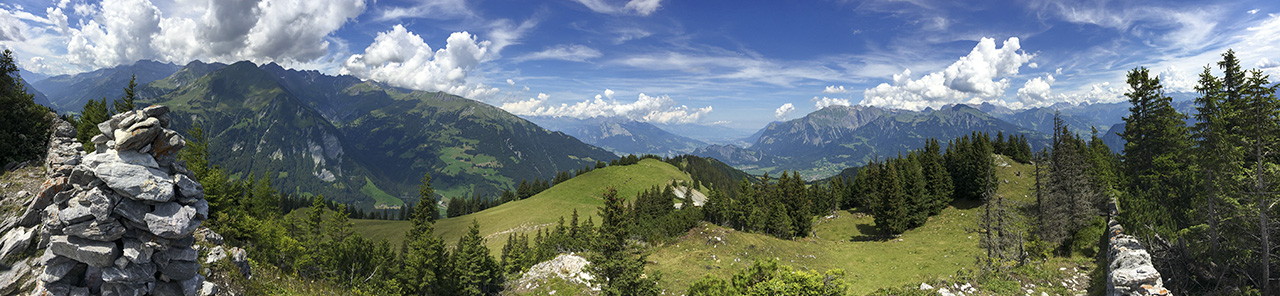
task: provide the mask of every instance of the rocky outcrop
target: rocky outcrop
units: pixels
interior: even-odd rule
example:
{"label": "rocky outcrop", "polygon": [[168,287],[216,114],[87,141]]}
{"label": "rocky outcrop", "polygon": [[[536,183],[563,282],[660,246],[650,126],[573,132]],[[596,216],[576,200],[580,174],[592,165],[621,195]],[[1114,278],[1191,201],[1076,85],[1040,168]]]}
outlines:
{"label": "rocky outcrop", "polygon": [[[206,285],[203,277],[196,272],[200,267],[193,233],[208,216],[208,204],[203,198],[203,189],[183,163],[175,160],[177,152],[185,146],[185,139],[169,128],[168,107],[152,106],[141,110],[118,114],[98,126],[102,133],[92,139],[97,152],[87,155],[79,152],[73,129],[66,132],[56,125],[46,166],[50,174],[44,190],[35,197],[23,218],[5,236],[23,237],[25,231],[38,232],[41,244],[46,244],[47,250],[37,263],[43,266],[34,295],[198,295]],[[4,245],[0,254],[7,252]]]}
{"label": "rocky outcrop", "polygon": [[1107,258],[1108,262],[1106,290],[1106,294],[1110,296],[1121,295],[1173,295],[1163,287],[1163,281],[1160,274],[1153,266],[1150,255],[1144,246],[1134,237],[1123,233],[1123,227],[1118,223],[1116,218],[1119,213],[1113,198],[1109,215],[1107,232],[1108,240]]}

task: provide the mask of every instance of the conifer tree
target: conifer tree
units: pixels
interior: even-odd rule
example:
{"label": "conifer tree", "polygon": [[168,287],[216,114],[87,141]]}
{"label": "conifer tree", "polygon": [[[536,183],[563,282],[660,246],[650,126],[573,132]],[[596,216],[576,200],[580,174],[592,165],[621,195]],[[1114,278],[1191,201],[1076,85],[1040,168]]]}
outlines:
{"label": "conifer tree", "polygon": [[598,210],[602,221],[598,231],[599,236],[591,260],[591,270],[594,277],[593,282],[600,285],[602,294],[611,296],[618,295],[658,295],[655,279],[642,277],[644,264],[643,255],[639,256],[632,255],[631,248],[627,243],[626,220],[627,214],[627,208],[623,199],[617,196],[617,190],[611,187],[601,193],[605,204]]}
{"label": "conifer tree", "polygon": [[484,240],[479,233],[479,223],[474,220],[466,235],[460,238],[453,256],[454,275],[456,275],[457,295],[468,295],[472,296],[487,295],[496,293],[501,277],[497,263],[490,257],[488,248],[484,244]]}
{"label": "conifer tree", "polygon": [[46,107],[36,104],[33,95],[26,93],[20,80],[18,68],[13,59],[13,52],[6,48],[0,56],[0,166],[12,162],[30,160],[43,155],[48,141],[48,131],[50,124],[46,115],[49,111]]}
{"label": "conifer tree", "polygon": [[1120,216],[1122,223],[1142,233],[1147,228],[1135,225],[1147,225],[1158,232],[1168,234],[1181,227],[1180,223],[1188,222],[1186,209],[1191,207],[1184,186],[1194,183],[1188,178],[1186,153],[1190,145],[1188,130],[1183,121],[1185,116],[1177,112],[1171,105],[1172,99],[1164,94],[1159,78],[1151,76],[1148,69],[1140,67],[1129,72],[1126,79],[1131,91],[1125,93],[1132,105],[1129,116],[1125,117],[1126,129],[1120,136],[1127,142],[1124,148],[1124,167],[1130,181],[1129,190],[1131,197],[1121,199],[1120,208],[1128,210],[1128,214]]}
{"label": "conifer tree", "polygon": [[132,75],[130,80],[127,86],[123,89],[125,94],[122,98],[113,102],[114,113],[117,114],[132,111],[137,108],[135,102],[136,100],[136,75]]}
{"label": "conifer tree", "polygon": [[[443,242],[435,236],[433,222],[437,214],[434,206],[426,205],[418,205],[409,218],[412,226],[407,233],[403,255],[403,266],[400,274],[401,282],[405,284],[409,294],[420,295],[441,295],[448,294],[452,291],[447,282],[451,281],[448,275],[451,271],[449,255],[445,250]],[[425,174],[419,190],[420,194],[427,196],[433,195],[434,191],[430,183],[430,174]],[[431,203],[430,199],[424,198],[421,202]]]}

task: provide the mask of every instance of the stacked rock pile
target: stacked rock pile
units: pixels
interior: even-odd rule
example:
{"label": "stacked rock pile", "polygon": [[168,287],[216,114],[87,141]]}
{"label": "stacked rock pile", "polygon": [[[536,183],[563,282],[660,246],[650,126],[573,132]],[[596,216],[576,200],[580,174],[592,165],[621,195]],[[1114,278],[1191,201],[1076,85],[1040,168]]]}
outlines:
{"label": "stacked rock pile", "polygon": [[1117,221],[1118,210],[1114,196],[1111,201],[1107,233],[1109,246],[1108,251],[1108,278],[1106,295],[1112,296],[1119,295],[1172,295],[1169,290],[1163,287],[1163,281],[1160,274],[1153,266],[1150,255],[1147,251],[1135,237],[1123,233],[1123,228]]}
{"label": "stacked rock pile", "polygon": [[151,106],[144,109],[118,114],[98,125],[102,133],[92,139],[97,151],[75,162],[64,178],[67,188],[54,195],[44,207],[42,241],[48,241],[44,264],[45,269],[38,279],[44,284],[36,290],[36,295],[198,295],[205,279],[196,272],[200,268],[192,234],[208,216],[208,204],[203,198],[203,189],[183,163],[176,161],[176,154],[185,144],[183,137],[169,128],[168,107]]}

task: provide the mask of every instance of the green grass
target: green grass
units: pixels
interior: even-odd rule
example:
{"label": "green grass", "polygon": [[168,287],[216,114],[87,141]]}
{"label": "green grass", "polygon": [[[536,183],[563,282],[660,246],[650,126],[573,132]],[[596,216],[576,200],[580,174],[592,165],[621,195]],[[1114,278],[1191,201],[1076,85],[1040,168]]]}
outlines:
{"label": "green grass", "polygon": [[[801,270],[844,269],[847,275],[845,279],[850,286],[850,295],[863,295],[881,288],[915,284],[942,276],[955,275],[958,271],[975,269],[975,258],[982,253],[977,244],[977,237],[968,232],[976,223],[976,215],[981,210],[975,202],[956,202],[938,215],[931,217],[925,225],[908,231],[898,238],[883,240],[874,225],[873,217],[859,212],[840,211],[837,217],[816,219],[813,237],[793,240],[781,240],[766,235],[747,233],[704,223],[676,241],[653,249],[647,267],[662,274],[661,286],[674,294],[682,294],[690,283],[709,273],[723,278],[749,266],[753,260],[775,260]],[[1034,199],[1029,190],[1033,187],[1031,175],[1034,166],[1001,160],[1006,158],[997,157],[997,164],[1005,162],[1008,166],[996,166],[1000,185],[997,194],[1023,202],[1027,201],[1024,196]]]}
{"label": "green grass", "polygon": [[[485,236],[493,254],[499,253],[509,233],[528,233],[532,236],[540,228],[553,227],[561,216],[568,220],[576,208],[581,218],[592,217],[598,225],[597,208],[604,204],[600,196],[605,187],[613,186],[621,197],[632,198],[643,190],[675,180],[691,181],[688,176],[672,165],[654,159],[646,159],[634,165],[601,168],[576,177],[529,198],[508,203],[479,212],[458,217],[439,220],[435,224],[435,233],[451,246],[470,228],[473,219],[479,222],[481,235]],[[382,221],[354,220],[357,232],[375,240],[385,238],[396,246],[410,226],[405,221]]]}
{"label": "green grass", "polygon": [[400,199],[386,193],[375,185],[371,180],[366,177],[366,184],[361,189],[361,193],[374,198],[376,202],[375,206],[382,205],[392,207],[399,207],[404,205],[404,202]]}

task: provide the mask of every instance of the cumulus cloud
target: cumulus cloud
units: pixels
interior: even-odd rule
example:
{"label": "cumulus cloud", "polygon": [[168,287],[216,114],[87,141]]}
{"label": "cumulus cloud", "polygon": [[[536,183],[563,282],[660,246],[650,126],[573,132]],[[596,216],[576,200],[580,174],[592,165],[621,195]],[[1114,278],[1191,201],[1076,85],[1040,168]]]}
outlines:
{"label": "cumulus cloud", "polygon": [[1256,67],[1260,69],[1264,69],[1275,68],[1280,67],[1280,61],[1274,61],[1267,58],[1261,58],[1256,65]]}
{"label": "cumulus cloud", "polygon": [[839,86],[831,85],[832,86],[828,86],[824,89],[823,93],[830,94],[839,94],[848,93],[853,91],[853,89],[848,89],[843,86],[844,85]]}
{"label": "cumulus cloud", "polygon": [[[229,62],[247,60],[259,63],[272,62],[299,64],[315,61],[330,54],[332,33],[357,16],[366,8],[363,0],[317,1],[265,0],[190,1],[166,6],[166,12],[148,0],[103,0],[100,5],[66,1],[45,9],[46,17],[37,21],[46,26],[39,30],[55,31],[66,47],[65,63],[84,69],[109,67],[145,59],[182,63],[194,60]],[[68,7],[80,19],[72,26],[65,11]],[[0,28],[4,22],[0,16]]]}
{"label": "cumulus cloud", "polygon": [[466,32],[455,32],[448,37],[444,47],[434,51],[420,36],[407,30],[401,25],[396,25],[390,31],[380,32],[362,54],[354,54],[343,63],[340,73],[383,82],[396,86],[424,90],[442,91],[474,99],[480,98],[497,93],[499,89],[476,83],[467,83],[468,75],[482,62],[489,58],[490,41],[477,41],[475,36]]}
{"label": "cumulus cloud", "polygon": [[829,106],[851,106],[851,102],[847,99],[833,98],[824,97],[820,98],[819,97],[815,97],[811,100],[815,102],[815,109],[821,109],[825,108]]}
{"label": "cumulus cloud", "polygon": [[883,83],[864,91],[864,99],[861,104],[873,106],[913,110],[921,110],[927,107],[937,108],[947,104],[962,103],[978,103],[986,101],[994,102],[1002,95],[1009,84],[1008,77],[1018,74],[1019,68],[1031,60],[1035,54],[1022,52],[1018,37],[1012,37],[1003,42],[1003,47],[997,48],[993,38],[982,38],[969,54],[940,71],[928,74],[918,79],[912,79],[909,68],[900,74],[893,75],[892,83]]}
{"label": "cumulus cloud", "polygon": [[1166,91],[1175,92],[1193,92],[1195,87],[1198,83],[1198,77],[1194,76],[1189,73],[1182,71],[1176,66],[1170,66],[1159,72],[1158,76],[1162,85]]}
{"label": "cumulus cloud", "polygon": [[514,86],[515,85],[515,81],[512,79],[506,79],[506,83],[510,86]]}
{"label": "cumulus cloud", "polygon": [[613,99],[613,95],[616,93],[613,90],[609,89],[605,89],[604,93],[602,94],[606,97],[610,99]]}
{"label": "cumulus cloud", "polygon": [[582,62],[602,56],[601,52],[595,49],[586,46],[574,44],[568,45],[559,45],[548,48],[542,51],[532,53],[516,58],[515,61],[542,60],[560,60]]}
{"label": "cumulus cloud", "polygon": [[1023,107],[1039,107],[1053,104],[1050,93],[1051,87],[1055,80],[1052,75],[1046,75],[1043,77],[1036,77],[1025,82],[1024,86],[1017,91],[1017,97]]}
{"label": "cumulus cloud", "polygon": [[4,10],[0,10],[0,41],[22,41],[26,39],[24,35],[22,34],[23,26],[22,22],[8,11]]}
{"label": "cumulus cloud", "polygon": [[775,117],[779,120],[783,120],[789,116],[789,115],[795,111],[795,106],[791,103],[785,103],[775,110]]}
{"label": "cumulus cloud", "polygon": [[662,0],[631,0],[624,4],[620,5],[607,0],[574,0],[585,6],[589,9],[598,13],[613,14],[635,14],[643,16],[648,16],[660,8]]}
{"label": "cumulus cloud", "polygon": [[651,96],[641,93],[635,102],[627,103],[620,103],[612,100],[606,101],[598,96],[593,100],[587,100],[571,104],[550,105],[545,103],[550,96],[540,93],[537,98],[532,98],[528,100],[504,103],[500,108],[517,115],[583,118],[604,117],[622,117],[642,122],[661,123],[691,123],[696,122],[703,116],[713,110],[711,106],[700,108],[691,108],[685,105],[678,105],[669,96]]}

